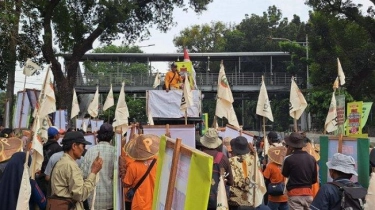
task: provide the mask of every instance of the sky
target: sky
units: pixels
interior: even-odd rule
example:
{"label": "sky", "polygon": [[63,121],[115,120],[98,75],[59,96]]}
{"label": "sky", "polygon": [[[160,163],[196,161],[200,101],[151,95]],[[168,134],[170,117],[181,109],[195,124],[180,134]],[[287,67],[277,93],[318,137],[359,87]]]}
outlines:
{"label": "sky", "polygon": [[[225,23],[233,23],[238,24],[244,19],[246,14],[251,15],[251,14],[262,15],[263,12],[267,11],[268,7],[274,5],[281,10],[283,17],[287,17],[290,21],[294,14],[298,15],[302,21],[307,21],[310,8],[304,4],[304,0],[214,0],[202,14],[198,15],[191,10],[185,12],[178,8],[174,12],[174,20],[178,24],[171,28],[167,33],[163,33],[153,28],[150,29],[150,38],[144,41],[135,43],[134,45],[142,46],[153,45],[155,46],[143,47],[140,49],[146,53],[173,53],[177,52],[177,48],[173,45],[173,38],[179,35],[179,32],[188,27],[193,25],[221,21]],[[40,74],[27,78],[27,83],[26,88],[33,88],[40,89],[42,85],[45,71]],[[22,70],[17,70],[16,75],[15,92],[23,90],[24,75],[22,74]],[[168,64],[165,62],[154,62],[150,64],[160,72],[166,72],[168,69]],[[371,5],[370,0],[353,0],[353,2],[363,4],[365,9],[366,8]],[[120,45],[120,41],[114,42],[114,44]],[[100,43],[95,43],[94,46],[99,47]]]}

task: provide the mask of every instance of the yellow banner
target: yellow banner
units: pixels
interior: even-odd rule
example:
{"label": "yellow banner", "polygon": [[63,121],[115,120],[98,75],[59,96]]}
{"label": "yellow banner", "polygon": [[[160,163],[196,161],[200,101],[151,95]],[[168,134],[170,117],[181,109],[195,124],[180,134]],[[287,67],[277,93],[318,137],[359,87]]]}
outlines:
{"label": "yellow banner", "polygon": [[[208,204],[212,175],[213,157],[198,150],[190,148],[184,146],[184,151],[188,150],[191,152],[181,152],[178,164],[177,165],[177,174],[172,205],[174,209],[183,209],[206,210]],[[158,159],[156,180],[154,192],[153,206],[153,210],[164,209],[167,196],[167,191],[170,178],[170,173],[172,165],[173,148],[167,147],[167,139],[165,136],[161,136]]]}
{"label": "yellow banner", "polygon": [[357,102],[352,102],[347,104],[347,115],[348,123],[346,128],[346,132],[347,136],[353,136],[362,135],[361,119],[362,117],[362,106],[363,102],[361,101]]}
{"label": "yellow banner", "polygon": [[187,62],[175,62],[177,66],[177,69],[181,76],[185,75],[183,74],[188,74],[189,82],[192,89],[194,89],[194,80],[195,74],[194,76],[192,62],[190,61]]}

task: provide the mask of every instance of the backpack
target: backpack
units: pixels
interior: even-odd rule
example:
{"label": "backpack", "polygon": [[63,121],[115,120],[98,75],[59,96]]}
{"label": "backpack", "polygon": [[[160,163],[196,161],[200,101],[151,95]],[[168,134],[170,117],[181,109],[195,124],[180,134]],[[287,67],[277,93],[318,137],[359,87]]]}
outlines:
{"label": "backpack", "polygon": [[365,199],[367,193],[367,189],[361,186],[360,184],[351,182],[344,184],[340,182],[329,182],[329,184],[333,184],[334,185],[338,188],[342,195],[341,196],[341,208],[338,209],[347,210],[360,210],[364,209]]}
{"label": "backpack", "polygon": [[213,165],[212,178],[210,192],[208,206],[207,208],[217,209],[217,202],[218,186],[220,178],[220,167],[219,163],[220,163],[222,158],[224,154],[222,152],[218,152],[215,157],[214,160]]}

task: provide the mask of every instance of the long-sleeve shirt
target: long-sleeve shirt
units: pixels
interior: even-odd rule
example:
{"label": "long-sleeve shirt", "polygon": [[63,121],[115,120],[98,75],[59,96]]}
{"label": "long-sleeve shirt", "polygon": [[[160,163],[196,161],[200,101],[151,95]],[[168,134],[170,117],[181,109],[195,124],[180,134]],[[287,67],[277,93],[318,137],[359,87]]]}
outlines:
{"label": "long-sleeve shirt", "polygon": [[177,72],[170,71],[166,73],[165,80],[165,84],[166,88],[170,89],[171,86],[177,88],[179,88],[179,83],[182,82],[183,79],[182,78],[179,74],[178,72]]}
{"label": "long-sleeve shirt", "polygon": [[[83,174],[84,179],[89,175],[91,170],[91,165],[100,151],[100,156],[103,160],[103,165],[102,169],[98,173],[99,177],[99,181],[97,184],[96,190],[95,209],[113,209],[113,174],[114,168],[115,148],[109,142],[101,141],[96,146],[90,147],[83,158],[82,157],[81,167]],[[91,204],[93,195],[88,198],[88,202]]]}
{"label": "long-sleeve shirt", "polygon": [[78,166],[76,162],[69,154],[65,153],[61,159],[56,164],[51,175],[51,185],[52,195],[56,194],[55,195],[68,198],[71,198],[77,201],[75,210],[84,210],[82,201],[86,200],[93,191],[95,187],[96,176],[94,173],[90,173],[84,181],[82,172]]}

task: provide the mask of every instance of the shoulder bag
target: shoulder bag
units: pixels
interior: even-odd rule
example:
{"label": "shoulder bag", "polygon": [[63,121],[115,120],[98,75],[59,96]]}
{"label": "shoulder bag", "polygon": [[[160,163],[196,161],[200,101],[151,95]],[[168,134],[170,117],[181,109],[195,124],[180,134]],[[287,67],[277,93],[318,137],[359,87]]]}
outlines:
{"label": "shoulder bag", "polygon": [[[47,197],[47,203],[46,210],[74,210],[76,205],[76,201],[71,198],[69,198],[58,196],[54,194],[52,195]],[[50,192],[52,192],[51,187],[51,183],[53,172],[54,169],[57,163],[58,162],[56,162],[51,171],[50,181],[49,182],[49,186]]]}

